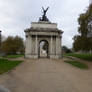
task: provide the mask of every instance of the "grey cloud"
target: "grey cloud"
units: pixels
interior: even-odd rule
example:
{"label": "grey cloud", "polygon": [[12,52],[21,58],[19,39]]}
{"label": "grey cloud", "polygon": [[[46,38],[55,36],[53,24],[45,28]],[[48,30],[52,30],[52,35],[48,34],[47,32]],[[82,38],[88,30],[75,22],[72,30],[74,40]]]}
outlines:
{"label": "grey cloud", "polygon": [[55,22],[58,23],[58,28],[63,30],[64,31],[63,38],[63,45],[65,45],[69,47],[72,47],[72,43],[73,41],[72,39],[75,34],[77,34],[77,30],[78,26],[77,19],[80,13],[85,12],[85,10],[88,5],[89,1],[85,0],[0,0],[0,28],[3,32],[3,35],[7,36],[10,35],[19,35],[24,38],[25,38],[24,29],[30,27],[31,22],[34,21],[38,21],[39,17],[42,15],[42,11],[41,7],[43,6],[45,7],[50,6],[50,8],[47,14],[47,15],[51,22]]}

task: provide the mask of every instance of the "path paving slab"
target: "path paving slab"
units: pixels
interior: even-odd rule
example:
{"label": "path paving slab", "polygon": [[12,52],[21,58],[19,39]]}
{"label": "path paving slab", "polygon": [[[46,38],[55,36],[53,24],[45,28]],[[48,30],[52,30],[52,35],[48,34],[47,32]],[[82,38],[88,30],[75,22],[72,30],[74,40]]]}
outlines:
{"label": "path paving slab", "polygon": [[82,70],[72,66],[72,65],[66,63],[62,60],[43,59],[34,60],[30,59],[25,59],[25,61],[13,70],[11,72],[4,74],[0,76],[0,84],[7,88],[12,92],[92,92],[92,69],[86,70]]}

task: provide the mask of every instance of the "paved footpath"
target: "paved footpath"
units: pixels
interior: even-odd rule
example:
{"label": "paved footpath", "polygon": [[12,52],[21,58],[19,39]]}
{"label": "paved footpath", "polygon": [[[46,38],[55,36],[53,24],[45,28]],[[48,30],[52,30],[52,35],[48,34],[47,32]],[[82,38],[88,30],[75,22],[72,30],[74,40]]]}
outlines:
{"label": "paved footpath", "polygon": [[12,92],[92,92],[92,69],[86,70],[82,70],[72,66],[64,62],[62,61],[64,60],[54,60],[44,59],[40,59],[38,60],[25,60],[25,62],[24,62],[15,69],[8,73],[4,74],[0,76],[0,85],[2,85],[6,88],[10,90]]}

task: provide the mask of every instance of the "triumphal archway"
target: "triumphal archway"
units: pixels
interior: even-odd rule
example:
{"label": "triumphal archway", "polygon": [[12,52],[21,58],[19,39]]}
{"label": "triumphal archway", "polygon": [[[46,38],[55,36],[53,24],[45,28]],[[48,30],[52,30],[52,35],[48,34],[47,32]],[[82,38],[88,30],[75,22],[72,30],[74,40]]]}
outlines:
{"label": "triumphal archway", "polygon": [[33,22],[31,23],[31,27],[25,30],[26,38],[25,53],[25,57],[27,58],[31,58],[35,59],[43,57],[54,59],[58,59],[62,57],[62,53],[61,48],[62,48],[61,44],[62,34],[63,32],[57,28],[57,23],[51,23],[48,19],[46,15],[46,13],[48,9],[48,7],[45,11],[44,9],[43,7],[43,11],[44,13],[41,19],[40,17],[38,22]]}

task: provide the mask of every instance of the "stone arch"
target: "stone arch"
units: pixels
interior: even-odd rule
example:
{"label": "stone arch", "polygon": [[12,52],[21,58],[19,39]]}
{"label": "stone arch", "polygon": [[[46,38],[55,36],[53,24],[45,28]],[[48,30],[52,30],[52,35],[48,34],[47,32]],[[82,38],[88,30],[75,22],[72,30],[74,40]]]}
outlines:
{"label": "stone arch", "polygon": [[39,56],[39,45],[40,41],[44,40],[48,42],[49,46],[48,44],[48,57],[51,59],[58,59],[62,57],[61,54],[62,56],[61,45],[61,38],[63,31],[58,29],[57,26],[57,24],[56,23],[42,22],[32,22],[31,27],[31,28],[25,30],[26,36],[27,36],[26,39],[25,56],[26,58],[30,58],[37,59]]}
{"label": "stone arch", "polygon": [[[49,51],[50,45],[48,40],[46,39],[40,39],[38,43],[38,57],[41,58],[41,57],[44,58],[42,57],[49,58]],[[44,50],[46,55],[41,56],[41,49],[42,51],[41,45],[42,45],[45,44],[46,46],[45,45],[46,49],[47,50]]]}

